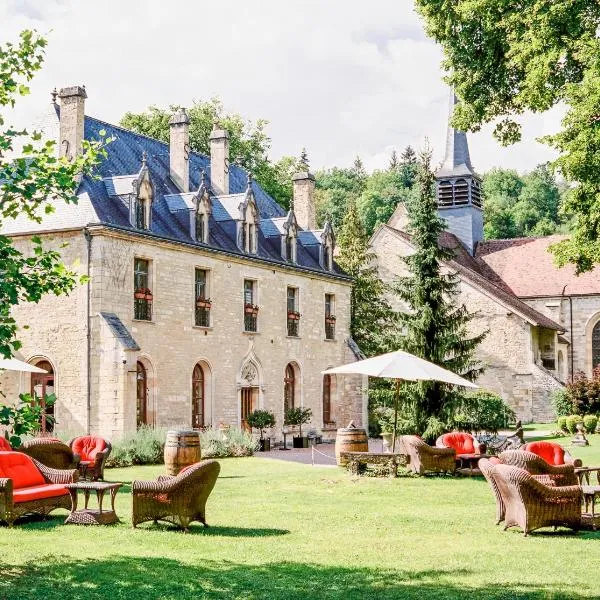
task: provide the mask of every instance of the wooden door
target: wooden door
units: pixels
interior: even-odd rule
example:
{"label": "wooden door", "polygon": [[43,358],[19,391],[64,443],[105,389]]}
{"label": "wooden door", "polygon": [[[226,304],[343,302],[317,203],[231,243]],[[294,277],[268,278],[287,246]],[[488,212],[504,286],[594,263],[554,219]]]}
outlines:
{"label": "wooden door", "polygon": [[241,389],[241,420],[242,428],[248,431],[252,431],[247,422],[247,416],[256,409],[258,402],[258,387],[247,387]]}
{"label": "wooden door", "polygon": [[31,395],[38,399],[43,410],[40,423],[40,429],[42,433],[52,432],[54,429],[54,423],[53,419],[46,420],[46,414],[54,418],[55,408],[53,404],[46,408],[45,402],[46,396],[54,393],[54,374],[52,366],[48,361],[41,361],[35,365],[48,372],[44,373],[33,373],[31,376]]}
{"label": "wooden door", "polygon": [[141,362],[137,362],[136,387],[137,411],[137,427],[148,424],[147,417],[147,370]]}

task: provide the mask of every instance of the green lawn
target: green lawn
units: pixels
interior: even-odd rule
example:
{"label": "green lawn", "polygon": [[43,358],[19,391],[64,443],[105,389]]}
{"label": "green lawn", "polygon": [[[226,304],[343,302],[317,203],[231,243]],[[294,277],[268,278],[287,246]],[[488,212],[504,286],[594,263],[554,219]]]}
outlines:
{"label": "green lawn", "polygon": [[[211,529],[194,526],[188,535],[164,526],[143,525],[136,530],[131,529],[129,485],[124,485],[118,499],[118,511],[123,520],[121,525],[103,527],[64,526],[61,512],[46,522],[31,522],[0,530],[0,599],[188,599],[213,598],[276,599],[343,598],[526,599],[598,597],[597,569],[600,562],[600,533],[543,533],[524,538],[516,529],[506,532],[494,525],[495,505],[485,480],[443,477],[353,480],[341,469],[319,468],[259,458],[222,460],[221,476],[206,508]],[[134,478],[151,478],[162,472],[162,467],[141,467],[108,471],[108,479],[129,482]]]}

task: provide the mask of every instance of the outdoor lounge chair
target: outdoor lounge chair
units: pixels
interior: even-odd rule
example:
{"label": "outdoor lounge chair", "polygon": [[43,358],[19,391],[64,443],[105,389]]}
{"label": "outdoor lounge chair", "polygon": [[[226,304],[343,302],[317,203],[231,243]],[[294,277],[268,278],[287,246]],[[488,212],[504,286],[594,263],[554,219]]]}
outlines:
{"label": "outdoor lounge chair", "polygon": [[437,438],[436,443],[436,447],[441,448],[453,448],[455,451],[458,458],[462,456],[471,456],[481,454],[485,452],[485,446],[477,441],[472,434],[464,432],[453,432],[444,434]]}
{"label": "outdoor lounge chair", "polygon": [[71,504],[70,494],[64,485],[78,480],[78,470],[59,470],[50,468],[21,452],[12,452],[2,451],[0,455],[0,521],[5,521],[11,526],[18,517],[33,513],[45,515],[58,508],[71,509]]}
{"label": "outdoor lounge chair", "polygon": [[427,472],[433,472],[454,473],[456,466],[456,455],[454,450],[450,448],[438,448],[430,446],[417,436],[411,435],[400,436],[400,451],[410,457],[409,466],[413,472],[421,475]]}
{"label": "outdoor lounge chair", "polygon": [[544,459],[549,465],[559,465],[570,464],[576,467],[581,467],[583,463],[582,463],[581,459],[572,457],[563,447],[556,443],[545,441],[537,441],[525,444],[521,449],[522,450],[534,453]]}
{"label": "outdoor lounge chair", "polygon": [[501,463],[521,468],[525,470],[532,475],[539,481],[547,485],[558,486],[563,486],[578,485],[579,481],[575,473],[573,464],[564,464],[556,465],[550,464],[536,454],[522,450],[510,450],[501,453],[498,457]]}
{"label": "outdoor lounge chair", "polygon": [[0,451],[12,451],[12,448],[8,440],[4,437],[0,435]]}
{"label": "outdoor lounge chair", "polygon": [[523,469],[505,464],[498,464],[493,467],[492,473],[505,507],[505,530],[516,525],[520,527],[526,535],[532,531],[547,526],[564,526],[576,530],[581,528],[581,512],[582,490],[580,486],[574,486],[556,487],[544,485]]}
{"label": "outdoor lounge chair", "polygon": [[89,436],[81,436],[70,440],[68,444],[74,453],[80,457],[79,469],[82,476],[88,479],[96,480],[100,479],[104,480],[104,469],[107,459],[111,452],[112,448],[110,442],[98,436],[87,435]]}
{"label": "outdoor lounge chair", "polygon": [[160,520],[176,524],[188,532],[191,521],[198,521],[207,526],[205,514],[206,502],[216,482],[220,469],[219,463],[214,460],[206,460],[192,465],[183,469],[177,476],[161,476],[155,481],[132,481],[133,506],[132,517],[132,523],[134,527],[143,522]]}
{"label": "outdoor lounge chair", "polygon": [[37,460],[45,466],[56,469],[70,469],[77,468],[79,463],[79,456],[74,454],[69,446],[58,439],[52,438],[34,438],[23,443],[18,450]]}
{"label": "outdoor lounge chair", "polygon": [[484,476],[493,492],[496,500],[496,524],[498,524],[504,520],[505,508],[503,500],[501,496],[500,491],[494,477],[494,467],[500,462],[498,458],[492,456],[492,459],[483,458],[479,460],[478,465],[479,469]]}

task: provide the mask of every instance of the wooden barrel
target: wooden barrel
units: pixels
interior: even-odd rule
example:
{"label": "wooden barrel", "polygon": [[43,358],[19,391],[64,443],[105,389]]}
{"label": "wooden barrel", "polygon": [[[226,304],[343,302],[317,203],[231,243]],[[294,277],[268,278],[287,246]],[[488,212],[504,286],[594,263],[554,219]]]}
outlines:
{"label": "wooden barrel", "polygon": [[364,429],[353,427],[348,427],[346,428],[340,428],[337,430],[335,446],[335,452],[337,464],[344,467],[348,461],[342,461],[340,454],[343,452],[368,452],[368,439],[366,431]]}
{"label": "wooden barrel", "polygon": [[168,475],[176,475],[185,467],[200,461],[201,456],[200,437],[198,431],[184,430],[167,431],[166,441],[164,451],[164,461]]}

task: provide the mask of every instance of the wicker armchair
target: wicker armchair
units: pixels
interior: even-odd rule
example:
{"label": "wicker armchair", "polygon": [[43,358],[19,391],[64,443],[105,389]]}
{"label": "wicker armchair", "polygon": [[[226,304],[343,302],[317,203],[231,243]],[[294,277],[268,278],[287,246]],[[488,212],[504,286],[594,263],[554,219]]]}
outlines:
{"label": "wicker armchair", "polygon": [[532,475],[539,481],[547,485],[556,486],[563,486],[578,485],[579,481],[575,473],[573,464],[552,465],[536,454],[521,450],[510,450],[501,453],[498,457],[503,464],[518,467],[525,470]]}
{"label": "wicker armchair", "polygon": [[175,476],[160,476],[156,481],[132,481],[133,506],[132,517],[133,528],[143,522],[160,520],[176,524],[188,532],[191,521],[199,521],[206,526],[205,509],[206,502],[216,482],[220,469],[219,462],[212,460],[205,460],[188,467]]}
{"label": "wicker armchair", "polygon": [[35,459],[44,465],[56,469],[70,469],[77,468],[80,461],[80,457],[72,452],[71,448],[58,439],[52,438],[34,438],[23,443],[18,450]]}
{"label": "wicker armchair", "polygon": [[75,482],[78,478],[78,470],[60,470],[47,467],[40,462],[20,452],[9,452],[5,451],[0,454],[0,521],[6,521],[10,527],[19,518],[28,514],[39,514],[45,516],[57,508],[71,509],[71,501],[69,493],[64,484]]}
{"label": "wicker armchair", "polygon": [[104,482],[104,470],[106,462],[112,450],[112,446],[110,442],[98,436],[93,436],[89,435],[71,439],[68,444],[72,451],[80,457],[79,469],[82,476],[86,478],[95,481],[102,479]]}
{"label": "wicker armchair", "polygon": [[0,436],[0,451],[12,451],[12,448],[9,442],[6,438],[1,435]]}
{"label": "wicker armchair", "polygon": [[516,525],[522,528],[525,535],[539,528],[547,526],[565,526],[576,531],[581,528],[581,511],[582,491],[580,486],[574,486],[554,487],[545,485],[537,480],[525,470],[510,465],[498,464],[493,467],[493,476],[505,506],[505,530]]}
{"label": "wicker armchair", "polygon": [[454,450],[450,448],[436,448],[428,445],[420,437],[409,435],[400,436],[400,451],[410,457],[409,466],[413,472],[421,475],[427,472],[435,472],[454,473],[456,466],[456,455]]}
{"label": "wicker armchair", "polygon": [[441,448],[453,448],[455,451],[458,458],[462,455],[469,456],[485,453],[485,445],[477,441],[473,435],[465,432],[451,432],[439,436],[436,441],[436,447]]}
{"label": "wicker armchair", "polygon": [[544,459],[549,465],[561,465],[568,464],[577,467],[581,467],[583,463],[581,459],[571,456],[570,453],[557,443],[544,441],[538,441],[525,444],[521,449],[522,450],[534,453]]}
{"label": "wicker armchair", "polygon": [[487,481],[494,494],[496,501],[496,524],[498,524],[504,520],[505,512],[505,506],[496,481],[494,475],[494,467],[500,461],[494,457],[495,461],[485,458],[483,458],[478,461],[478,465],[479,469]]}

